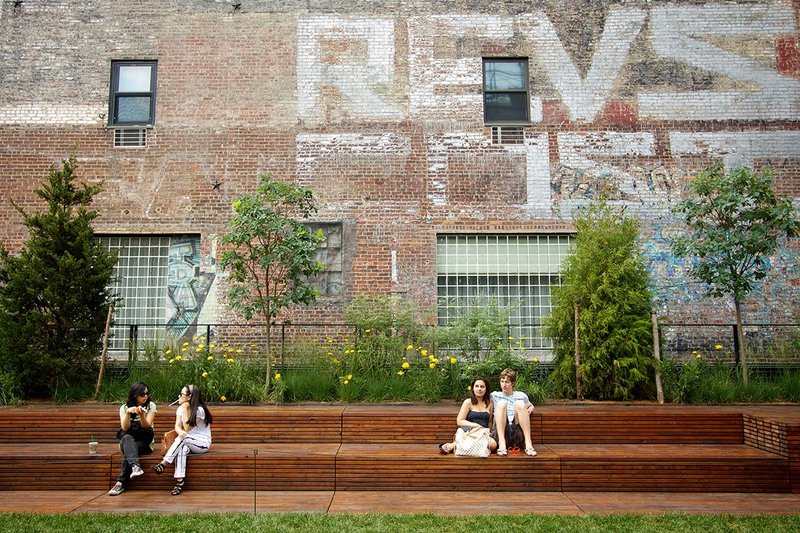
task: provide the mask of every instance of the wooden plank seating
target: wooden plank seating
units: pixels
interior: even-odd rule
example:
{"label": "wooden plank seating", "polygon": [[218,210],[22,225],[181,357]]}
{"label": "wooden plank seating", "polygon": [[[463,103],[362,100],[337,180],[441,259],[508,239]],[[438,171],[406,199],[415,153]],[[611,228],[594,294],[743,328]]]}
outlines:
{"label": "wooden plank seating", "polygon": [[[432,405],[372,405],[318,404],[283,406],[214,406],[214,445],[208,454],[190,457],[187,490],[342,490],[347,491],[442,490],[569,491],[800,492],[800,419],[790,410],[760,408],[746,413],[746,408],[638,405],[547,405],[538,407],[531,417],[533,440],[539,455],[532,459],[523,454],[481,459],[439,455],[436,444],[453,439],[458,403]],[[0,408],[0,490],[106,490],[116,478],[121,457],[114,434],[118,423],[115,405],[90,403],[66,405],[37,404]],[[172,486],[171,469],[161,476],[147,474],[131,482],[131,488],[167,490]],[[156,423],[159,434],[171,427],[174,410],[162,405]],[[97,456],[89,456],[87,443],[91,434],[100,442]],[[154,454],[141,459],[146,470],[160,458]]]}

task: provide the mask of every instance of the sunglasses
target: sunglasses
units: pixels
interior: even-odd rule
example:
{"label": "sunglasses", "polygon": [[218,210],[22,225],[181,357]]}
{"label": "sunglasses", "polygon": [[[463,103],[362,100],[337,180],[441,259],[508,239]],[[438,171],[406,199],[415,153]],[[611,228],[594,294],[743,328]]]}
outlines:
{"label": "sunglasses", "polygon": [[146,392],[140,393],[136,396],[141,397],[145,397],[149,396],[149,391],[144,391]]}

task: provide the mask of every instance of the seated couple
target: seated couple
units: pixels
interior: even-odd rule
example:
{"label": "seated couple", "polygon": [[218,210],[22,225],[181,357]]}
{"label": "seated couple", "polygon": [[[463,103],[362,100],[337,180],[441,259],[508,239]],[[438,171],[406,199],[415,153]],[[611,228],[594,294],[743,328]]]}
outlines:
{"label": "seated couple", "polygon": [[[509,448],[516,449],[524,449],[525,454],[532,457],[536,455],[531,439],[530,415],[535,409],[525,393],[513,390],[516,379],[516,372],[512,369],[506,368],[500,374],[501,391],[491,392],[488,379],[478,376],[472,381],[470,397],[463,402],[457,418],[457,427],[466,431],[474,427],[492,428],[488,446],[490,452],[496,451],[498,456],[507,456]],[[449,454],[455,451],[456,442],[442,443],[439,447],[441,454]],[[494,425],[490,424],[494,415]]]}

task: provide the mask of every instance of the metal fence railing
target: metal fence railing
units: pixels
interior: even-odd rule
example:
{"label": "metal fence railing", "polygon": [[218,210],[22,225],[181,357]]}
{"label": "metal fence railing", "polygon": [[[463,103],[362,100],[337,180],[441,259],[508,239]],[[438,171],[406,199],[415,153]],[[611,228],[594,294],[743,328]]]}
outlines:
{"label": "metal fence railing", "polygon": [[[129,363],[155,354],[165,346],[188,342],[204,350],[221,349],[223,345],[235,346],[242,353],[256,355],[262,352],[266,341],[266,329],[263,323],[221,324],[197,324],[179,334],[170,333],[168,324],[116,324],[112,329],[112,347],[109,353],[111,359]],[[737,325],[728,323],[665,323],[659,323],[662,356],[680,363],[691,359],[700,353],[707,360],[736,364],[740,362],[742,347],[738,345]],[[749,363],[755,365],[788,366],[800,366],[800,323],[745,323],[743,332]],[[293,345],[304,342],[322,344],[337,348],[346,346],[358,348],[358,343],[363,341],[364,332],[351,323],[292,323],[275,323],[270,330],[272,354],[282,364],[292,362],[286,360]],[[521,328],[534,327],[541,328],[541,324],[512,324],[507,327],[507,338],[482,342],[481,355],[488,354],[496,343],[502,341],[511,349],[529,359],[536,358],[545,365],[552,360],[552,350],[548,348],[532,348],[534,344],[513,334]],[[438,351],[448,353],[448,346],[433,346]]]}

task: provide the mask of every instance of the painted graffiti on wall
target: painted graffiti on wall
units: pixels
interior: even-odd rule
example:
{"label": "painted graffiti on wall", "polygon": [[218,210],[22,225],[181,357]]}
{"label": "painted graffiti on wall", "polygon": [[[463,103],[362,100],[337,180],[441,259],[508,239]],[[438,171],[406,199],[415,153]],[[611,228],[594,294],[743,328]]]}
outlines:
{"label": "painted graffiti on wall", "polygon": [[185,236],[181,237],[173,237],[170,241],[168,256],[167,303],[167,329],[176,336],[183,336],[191,326],[196,325],[197,320],[215,277],[214,272],[202,271],[203,261],[200,252],[200,243],[198,237]]}

